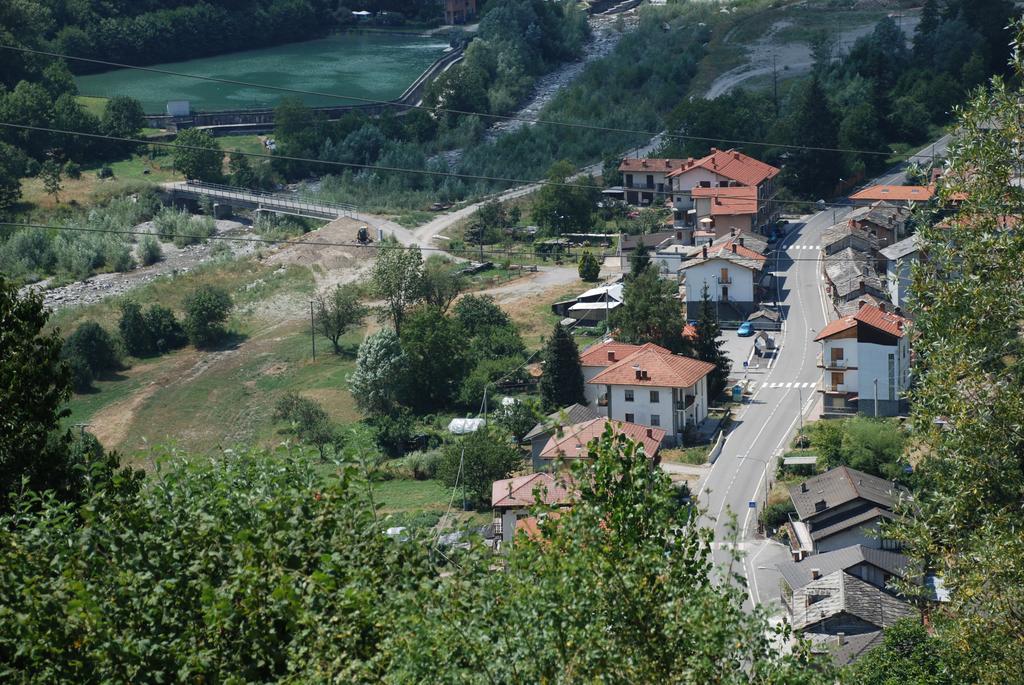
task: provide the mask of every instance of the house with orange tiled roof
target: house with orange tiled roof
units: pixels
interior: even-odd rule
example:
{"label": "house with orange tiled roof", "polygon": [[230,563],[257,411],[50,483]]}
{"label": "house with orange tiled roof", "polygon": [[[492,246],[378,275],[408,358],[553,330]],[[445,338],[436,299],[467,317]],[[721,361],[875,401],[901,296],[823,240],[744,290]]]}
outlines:
{"label": "house with orange tiled roof", "polygon": [[611,346],[619,343],[605,343],[604,350],[609,357],[614,353],[617,358],[595,374],[586,379],[585,386],[597,391],[596,405],[609,420],[664,430],[661,442],[665,445],[681,444],[685,431],[705,421],[708,413],[708,391],[707,376],[716,368],[712,364],[680,355],[653,344],[646,344],[621,357]]}
{"label": "house with orange tiled roof", "polygon": [[666,353],[671,353],[666,349],[651,343],[643,345],[636,345],[618,342],[610,338],[594,343],[584,349],[580,354],[580,360],[584,383],[584,396],[588,405],[597,407],[597,401],[603,390],[594,385],[590,385],[589,381],[607,368],[621,361],[639,350],[646,348],[655,348]]}
{"label": "house with orange tiled roof", "polygon": [[927,186],[909,185],[882,185],[871,185],[851,195],[849,199],[857,203],[869,204],[881,201],[907,203],[922,203],[930,201],[935,196],[935,187],[931,185]]}
{"label": "house with orange tiled roof", "polygon": [[690,159],[659,158],[625,158],[620,163],[619,170],[622,174],[624,199],[628,203],[635,205],[663,204],[668,194],[669,185],[667,179],[669,173],[691,161]]}
{"label": "house with orange tiled roof", "polygon": [[546,472],[539,472],[500,480],[492,482],[492,508],[494,512],[494,525],[502,543],[510,543],[515,534],[517,521],[529,517],[531,509],[539,499],[541,503],[551,507],[570,507],[576,490],[571,477],[566,474],[554,474]]}
{"label": "house with orange tiled roof", "polygon": [[535,470],[551,470],[559,460],[569,460],[584,459],[588,457],[588,444],[591,440],[600,438],[609,423],[617,434],[621,434],[643,446],[645,455],[653,460],[656,456],[666,435],[665,429],[632,423],[610,420],[603,416],[563,427],[553,432],[533,463]]}
{"label": "house with orange tiled roof", "polygon": [[704,229],[714,228],[718,236],[723,236],[732,225],[738,230],[759,231],[777,219],[778,205],[773,201],[777,191],[775,180],[781,170],[736,150],[719,150],[713,147],[708,155],[700,159],[688,160],[668,175],[672,205],[683,224],[696,223]]}
{"label": "house with orange tiled roof", "polygon": [[906,411],[905,395],[910,383],[910,353],[906,319],[893,311],[884,302],[877,305],[862,303],[857,311],[830,322],[818,334],[815,339],[822,347],[818,357],[818,367],[822,369],[822,378],[817,388],[823,399],[822,416],[827,418],[858,413],[874,416],[894,416]]}
{"label": "house with orange tiled roof", "polygon": [[767,258],[761,253],[746,246],[744,237],[740,235],[716,241],[711,244],[692,248],[688,258],[681,262],[678,273],[680,283],[685,289],[685,297],[688,318],[693,319],[698,317],[705,285],[707,286],[710,299],[718,304],[720,320],[745,320],[748,315],[757,310],[757,305],[766,287],[764,283]]}

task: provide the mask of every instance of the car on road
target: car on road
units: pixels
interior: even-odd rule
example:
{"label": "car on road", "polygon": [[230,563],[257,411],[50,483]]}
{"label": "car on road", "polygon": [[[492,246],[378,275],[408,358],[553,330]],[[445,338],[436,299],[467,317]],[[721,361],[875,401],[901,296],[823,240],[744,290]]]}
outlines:
{"label": "car on road", "polygon": [[749,322],[744,322],[738,327],[737,334],[741,337],[748,337],[754,335],[754,330],[753,325]]}

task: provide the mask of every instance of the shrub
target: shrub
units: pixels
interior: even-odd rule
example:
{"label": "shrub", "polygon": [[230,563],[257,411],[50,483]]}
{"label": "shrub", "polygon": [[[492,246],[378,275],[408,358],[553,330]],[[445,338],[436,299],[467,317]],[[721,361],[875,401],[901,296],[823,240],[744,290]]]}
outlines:
{"label": "shrub", "polygon": [[69,161],[65,163],[63,172],[66,177],[70,179],[79,179],[81,176],[81,166],[77,163],[73,161]]}
{"label": "shrub", "polygon": [[61,354],[70,364],[76,388],[80,392],[90,387],[92,379],[110,371],[121,369],[121,355],[114,340],[104,328],[94,321],[87,321],[80,326],[65,340]]}
{"label": "shrub", "polygon": [[214,345],[220,342],[226,335],[225,321],[233,307],[233,303],[230,294],[222,288],[210,285],[200,287],[185,298],[184,304],[186,315],[184,327],[192,344],[200,348]]}
{"label": "shrub", "polygon": [[403,408],[394,413],[382,415],[374,419],[373,423],[375,430],[375,441],[379,448],[389,457],[398,457],[405,453],[406,448],[413,435],[414,422],[408,410]]}
{"label": "shrub", "polygon": [[438,467],[441,458],[441,454],[438,450],[434,450],[427,452],[418,452],[411,455],[407,458],[406,465],[410,471],[414,479],[419,480],[428,480],[436,478]]}
{"label": "shrub", "polygon": [[128,353],[133,356],[140,357],[152,354],[155,349],[151,332],[139,304],[133,300],[127,299],[120,303],[121,314],[118,327],[123,342]]}
{"label": "shrub", "polygon": [[274,418],[280,421],[288,421],[291,425],[291,429],[299,439],[306,443],[317,447],[323,459],[328,446],[338,447],[341,442],[340,435],[330,421],[327,414],[319,404],[313,400],[302,397],[293,392],[289,392],[279,399],[275,407]]}
{"label": "shrub", "polygon": [[491,484],[495,481],[506,477],[521,464],[522,455],[505,434],[489,429],[483,428],[445,446],[438,464],[437,476],[446,486],[453,487],[458,483],[464,486],[468,499],[480,510],[490,506]]}
{"label": "shrub", "polygon": [[114,178],[114,173],[112,169],[109,165],[103,165],[97,172],[97,178],[102,179]]}
{"label": "shrub", "polygon": [[209,216],[193,216],[186,212],[170,208],[163,208],[154,216],[153,221],[157,233],[162,240],[171,240],[179,248],[198,243],[213,234],[215,229],[214,220]]}
{"label": "shrub", "polygon": [[790,512],[796,512],[791,500],[787,499],[785,501],[769,505],[762,511],[761,520],[766,529],[777,529],[783,525],[788,521]]}
{"label": "shrub", "polygon": [[107,265],[115,272],[126,272],[135,268],[135,262],[132,256],[130,246],[124,243],[114,245],[110,246],[105,259]]}
{"label": "shrub", "polygon": [[145,235],[140,238],[137,248],[137,256],[140,263],[144,266],[148,266],[157,263],[163,259],[163,254],[160,242],[155,235]]}
{"label": "shrub", "polygon": [[176,318],[170,309],[159,305],[152,305],[145,314],[146,324],[152,340],[155,351],[161,354],[182,347],[188,342],[188,338],[182,325]]}
{"label": "shrub", "polygon": [[0,250],[0,269],[9,274],[16,275],[21,275],[34,279],[52,271],[56,264],[56,258],[51,239],[45,232],[35,229],[23,229],[12,235]]}

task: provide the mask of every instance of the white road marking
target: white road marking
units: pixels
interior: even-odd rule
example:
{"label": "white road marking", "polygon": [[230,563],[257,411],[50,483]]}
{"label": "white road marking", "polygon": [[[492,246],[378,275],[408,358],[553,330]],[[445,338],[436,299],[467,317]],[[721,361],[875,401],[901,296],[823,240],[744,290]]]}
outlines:
{"label": "white road marking", "polygon": [[794,383],[790,382],[785,384],[785,388],[790,389],[788,388],[792,388],[793,384]]}

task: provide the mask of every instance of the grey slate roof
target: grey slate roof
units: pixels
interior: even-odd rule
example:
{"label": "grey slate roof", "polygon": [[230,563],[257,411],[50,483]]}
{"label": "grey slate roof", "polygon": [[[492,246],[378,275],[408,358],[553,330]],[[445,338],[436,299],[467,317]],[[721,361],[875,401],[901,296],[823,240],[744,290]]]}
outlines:
{"label": "grey slate roof", "polygon": [[859,289],[861,280],[868,286],[879,292],[884,292],[883,283],[876,271],[869,256],[861,252],[848,247],[825,258],[825,268],[827,276],[834,286],[838,295],[843,297]]}
{"label": "grey slate roof", "polygon": [[[915,613],[912,606],[864,581],[842,571],[837,571],[811,582],[792,594],[792,624],[795,629],[814,632],[813,627],[821,622],[844,613],[853,616],[878,628],[887,628],[899,620]],[[808,605],[808,597],[817,600]]]}
{"label": "grey slate roof", "polygon": [[[799,484],[790,487],[790,497],[801,519],[806,519],[845,503],[859,498],[868,500],[890,511],[903,489],[896,487],[889,481],[845,466],[841,466],[810,478]],[[825,507],[821,510],[816,509],[816,503],[824,499]]]}
{"label": "grey slate roof", "polygon": [[897,517],[888,509],[874,507],[850,516],[843,517],[829,525],[819,528],[811,526],[810,535],[813,541],[818,541],[827,538],[838,533],[872,521],[877,518],[893,519]]}
{"label": "grey slate roof", "polygon": [[841,643],[837,636],[830,635],[810,636],[814,644],[815,651],[821,651],[829,653],[835,665],[840,667],[848,665],[881,644],[883,637],[883,631],[879,630],[844,636]]}
{"label": "grey slate roof", "polygon": [[916,234],[879,251],[881,255],[892,261],[903,258],[919,250],[920,248],[920,237]]}
{"label": "grey slate roof", "polygon": [[854,210],[847,218],[853,221],[866,221],[881,226],[891,226],[904,220],[909,213],[907,209],[883,201],[879,201],[869,206],[860,207]]}
{"label": "grey slate roof", "polygon": [[535,425],[523,438],[527,441],[551,433],[553,424],[566,425],[572,425],[585,422],[603,416],[597,409],[588,405],[582,405],[577,403],[552,413],[544,420]]}
{"label": "grey slate roof", "polygon": [[864,229],[855,227],[846,222],[842,222],[831,227],[822,233],[822,245],[826,247],[846,238],[850,235],[861,239],[867,243],[877,247],[878,240],[876,236]]}
{"label": "grey slate roof", "polygon": [[785,581],[795,590],[803,587],[812,581],[812,569],[817,569],[822,576],[838,571],[844,571],[862,563],[868,563],[890,574],[902,576],[909,562],[904,555],[894,552],[872,548],[861,545],[856,545],[829,552],[810,556],[801,561],[783,561],[776,566]]}

